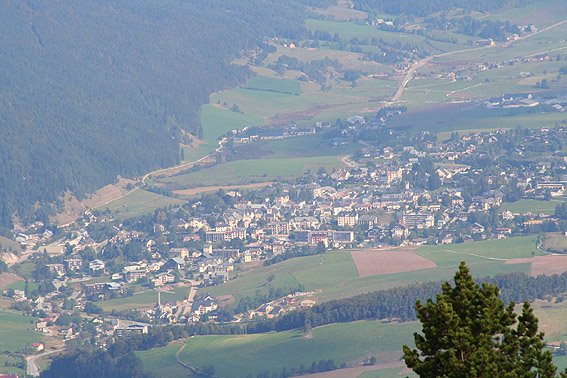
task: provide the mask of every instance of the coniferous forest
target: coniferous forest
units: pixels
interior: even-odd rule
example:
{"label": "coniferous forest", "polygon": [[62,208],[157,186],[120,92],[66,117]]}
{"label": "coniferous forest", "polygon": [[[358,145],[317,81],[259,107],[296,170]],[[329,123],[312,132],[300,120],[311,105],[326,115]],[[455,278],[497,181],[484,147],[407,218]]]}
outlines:
{"label": "coniferous forest", "polygon": [[[200,135],[198,110],[212,92],[240,84],[248,76],[248,69],[230,64],[242,51],[262,45],[266,38],[274,36],[296,38],[304,32],[304,13],[298,1],[253,0],[244,2],[210,1],[114,1],[110,0],[58,1],[32,0],[25,2],[9,0],[3,4],[0,19],[0,164],[0,227],[5,231],[12,226],[12,214],[27,220],[33,215],[45,217],[48,208],[33,205],[54,202],[63,192],[70,191],[79,197],[115,180],[117,176],[135,176],[156,168],[173,165],[180,160],[179,143],[182,129]],[[327,4],[327,0],[308,0],[305,4]]]}

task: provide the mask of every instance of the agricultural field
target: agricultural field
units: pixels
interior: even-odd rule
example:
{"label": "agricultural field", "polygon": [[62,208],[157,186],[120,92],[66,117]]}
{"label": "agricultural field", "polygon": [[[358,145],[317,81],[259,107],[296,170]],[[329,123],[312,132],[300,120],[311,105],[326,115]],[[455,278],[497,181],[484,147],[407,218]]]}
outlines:
{"label": "agricultural field", "polygon": [[302,157],[329,156],[337,156],[350,154],[359,149],[361,145],[357,143],[350,143],[346,145],[335,146],[328,140],[319,135],[309,135],[305,136],[293,137],[278,140],[262,142],[244,145],[236,150],[245,154],[247,149],[251,150],[257,155],[263,158],[276,159],[289,158],[294,157],[298,158]]}
{"label": "agricultural field", "polygon": [[249,79],[244,88],[254,90],[280,93],[294,95],[301,95],[301,86],[300,82],[296,80],[292,80],[272,78],[264,77],[260,76],[256,76]]}
{"label": "agricultural field", "polygon": [[139,189],[132,192],[126,196],[118,199],[102,207],[95,209],[102,211],[109,209],[113,214],[116,219],[125,219],[153,212],[157,209],[174,205],[178,205],[184,203],[184,201],[177,199],[163,196],[155,193],[140,189]]}
{"label": "agricultural field", "polygon": [[[25,290],[25,281],[20,278],[16,281],[6,286],[6,289],[21,290]],[[28,282],[28,288],[30,292],[31,292],[37,289],[38,285],[36,282]]]}
{"label": "agricultural field", "polygon": [[[217,139],[224,134],[232,130],[242,129],[247,126],[256,125],[261,125],[263,121],[261,118],[248,114],[242,114],[223,107],[219,104],[209,104],[202,107],[200,118],[203,129],[203,144],[197,147],[202,149],[206,147],[209,150],[204,153],[212,151],[218,147]],[[201,158],[204,154],[199,156]]]}
{"label": "agricultural field", "polygon": [[495,130],[501,128],[515,128],[519,126],[529,128],[549,127],[566,121],[565,113],[532,113],[525,111],[508,112],[497,110],[488,111],[484,109],[470,109],[468,105],[458,104],[447,104],[443,105],[434,105],[430,107],[406,113],[394,118],[388,123],[391,128],[411,128],[411,133],[417,133],[425,130],[438,133],[441,140],[448,137],[452,131],[467,132]]}
{"label": "agricultural field", "polygon": [[[290,331],[275,333],[229,336],[201,336],[188,339],[186,346],[178,355],[179,359],[190,366],[199,367],[213,364],[217,375],[223,377],[244,377],[251,373],[253,377],[264,371],[279,372],[283,367],[298,368],[302,365],[308,366],[322,359],[332,359],[338,365],[344,363],[354,367],[362,359],[377,356],[378,363],[397,362],[401,354],[401,345],[412,343],[412,333],[418,329],[418,322],[401,323],[383,323],[376,321],[360,321],[351,323],[329,325],[312,329],[312,338],[304,338],[301,331]],[[158,372],[162,375],[174,376],[180,372],[180,365],[175,364],[175,355],[180,347],[180,343],[173,343],[167,347],[138,353],[146,368],[151,372]]]}
{"label": "agricultural field", "polygon": [[466,46],[455,44],[433,41],[429,41],[426,37],[414,34],[383,31],[369,25],[363,25],[352,23],[313,19],[308,19],[306,22],[307,27],[312,31],[320,30],[328,32],[332,37],[336,32],[342,40],[348,41],[354,38],[361,40],[372,40],[372,38],[381,39],[384,41],[391,43],[399,42],[404,44],[408,43],[427,51],[431,51],[433,46],[433,53],[436,53],[455,50]]}
{"label": "agricultural field", "polygon": [[[316,291],[314,298],[320,301],[342,298],[362,293],[428,281],[450,280],[461,261],[466,261],[475,276],[492,276],[499,273],[516,272],[530,272],[532,260],[522,261],[512,264],[506,264],[506,259],[529,258],[542,254],[536,249],[536,237],[533,236],[446,246],[424,246],[415,250],[416,255],[424,259],[423,266],[427,268],[412,271],[402,262],[398,262],[399,270],[395,267],[390,259],[385,259],[383,263],[390,265],[387,271],[375,271],[380,274],[360,276],[357,270],[353,255],[358,251],[336,251],[317,256],[294,258],[271,266],[258,268],[252,271],[238,273],[236,278],[222,285],[207,288],[207,292],[213,295],[233,295],[236,301],[245,296],[254,296],[256,291],[267,292],[270,287],[279,288],[293,288],[301,284],[309,291]],[[379,268],[379,261],[372,261]]]}
{"label": "agricultural field", "polygon": [[[157,302],[158,295],[156,290],[145,290],[145,291],[137,293],[132,296],[113,299],[106,301],[97,302],[97,304],[106,311],[109,312],[114,309],[119,311],[154,307]],[[164,291],[161,294],[161,299],[162,303],[179,301],[187,298],[189,290],[189,287],[180,287],[173,289],[175,290],[171,293]]]}
{"label": "agricultural field", "polygon": [[286,93],[238,88],[213,94],[211,98],[211,103],[226,103],[231,107],[235,104],[245,115],[259,117],[267,123],[280,123],[284,120],[289,118],[295,121],[302,121],[308,124],[321,120],[336,120],[338,112],[342,112],[341,119],[357,114],[371,112],[379,106],[379,102],[384,100],[393,94],[397,89],[397,81],[380,78],[362,78],[357,80],[357,84],[354,88],[350,82],[335,82],[330,90],[321,90],[320,85],[310,82],[301,82],[301,95],[295,95]]}
{"label": "agricultural field", "polygon": [[546,341],[550,342],[555,341],[567,341],[567,322],[564,321],[567,319],[567,302],[555,302],[540,300],[536,300],[532,305],[535,315],[538,317],[539,323],[538,323],[540,330],[544,332]]}
{"label": "agricultural field", "polygon": [[487,19],[500,20],[508,20],[521,26],[530,24],[534,24],[536,27],[540,28],[554,24],[554,23],[564,21],[567,10],[567,4],[562,0],[543,0],[518,8],[508,9],[492,14],[486,16]]}
{"label": "agricultural field", "polygon": [[538,214],[542,213],[548,215],[554,215],[555,207],[563,201],[553,200],[549,201],[528,199],[520,199],[519,201],[510,203],[504,203],[501,207],[501,211],[509,211],[516,214],[516,213],[523,214],[529,212],[533,214]]}
{"label": "agricultural field", "polygon": [[19,243],[15,241],[2,236],[0,236],[0,252],[8,251],[9,252],[16,252],[21,251],[21,247]]}
{"label": "agricultural field", "polygon": [[221,185],[232,185],[256,182],[266,182],[277,178],[288,179],[298,176],[310,170],[315,172],[319,167],[323,167],[329,170],[342,166],[342,164],[336,156],[324,156],[322,157],[298,158],[272,159],[252,160],[240,160],[214,166],[214,167],[182,175],[162,179],[161,182],[165,184],[174,184],[178,186],[187,187]]}
{"label": "agricultural field", "polygon": [[567,252],[567,237],[561,233],[546,233],[542,239],[542,248],[546,251],[550,252],[563,253]]}
{"label": "agricultural field", "polygon": [[[34,330],[35,326],[35,318],[25,316],[13,311],[0,309],[0,350],[8,352],[19,352],[24,346],[30,346],[35,342],[41,342],[43,338],[43,334]],[[23,362],[0,354],[0,373],[10,373],[24,375],[26,370],[16,367],[8,367],[3,364],[7,362],[12,363],[21,363]]]}
{"label": "agricultural field", "polygon": [[[396,71],[390,66],[385,65],[372,61],[363,60],[363,54],[340,50],[336,50],[324,48],[305,48],[299,47],[292,49],[278,46],[276,52],[268,56],[266,60],[267,64],[277,61],[279,57],[284,56],[292,57],[304,62],[311,62],[315,60],[321,60],[327,58],[338,61],[342,65],[353,69],[357,69],[368,75],[373,74],[377,75],[392,74]],[[277,75],[274,71],[265,68],[258,71],[271,76]],[[256,71],[260,67],[252,67]],[[291,71],[293,72],[297,74],[297,71]]]}
{"label": "agricultural field", "polygon": [[[417,253],[425,257],[429,257],[437,261],[444,254],[451,254],[459,256],[463,258],[469,256],[476,257],[498,261],[519,258],[529,258],[542,253],[536,249],[537,236],[529,236],[515,237],[506,239],[482,241],[470,243],[445,245],[428,246],[424,246],[418,249]],[[475,274],[480,274],[483,272],[475,272]],[[434,255],[439,257],[435,259]]]}

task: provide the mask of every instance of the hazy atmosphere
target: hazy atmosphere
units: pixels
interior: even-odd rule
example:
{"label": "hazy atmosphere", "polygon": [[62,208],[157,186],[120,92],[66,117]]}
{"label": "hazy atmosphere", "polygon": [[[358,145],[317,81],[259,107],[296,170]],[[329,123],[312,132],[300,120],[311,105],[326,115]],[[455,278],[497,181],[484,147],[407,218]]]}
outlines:
{"label": "hazy atmosphere", "polygon": [[567,377],[567,189],[567,1],[558,0],[4,0],[0,11],[0,377],[225,377],[280,378],[304,376],[315,378],[472,377]]}

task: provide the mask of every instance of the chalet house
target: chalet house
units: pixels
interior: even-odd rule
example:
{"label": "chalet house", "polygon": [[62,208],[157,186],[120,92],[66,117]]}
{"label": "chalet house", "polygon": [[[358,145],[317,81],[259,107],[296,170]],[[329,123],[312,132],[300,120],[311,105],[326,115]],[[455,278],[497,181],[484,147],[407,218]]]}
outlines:
{"label": "chalet house", "polygon": [[149,324],[139,323],[135,323],[129,325],[125,327],[116,328],[113,334],[117,337],[122,337],[131,335],[142,334],[147,334],[150,326]]}
{"label": "chalet house", "polygon": [[175,277],[173,274],[169,273],[163,273],[156,275],[152,281],[156,287],[165,285],[166,284],[175,282]]}
{"label": "chalet house", "polygon": [[55,273],[56,274],[60,277],[64,276],[66,271],[65,268],[66,267],[62,264],[46,264],[46,266],[49,270],[51,273]]}
{"label": "chalet house", "polygon": [[181,270],[185,268],[185,260],[175,257],[177,258],[171,258],[162,266],[166,269],[177,270],[177,271]]}
{"label": "chalet house", "polygon": [[89,270],[92,272],[96,272],[101,271],[105,269],[105,263],[101,260],[97,260],[99,259],[95,260],[94,260],[89,263]]}
{"label": "chalet house", "polygon": [[64,260],[65,268],[69,271],[78,271],[82,269],[83,263],[82,259],[74,258],[72,259],[68,259]]}
{"label": "chalet house", "polygon": [[179,258],[184,259],[188,258],[189,254],[189,250],[186,248],[171,248],[168,254],[169,257],[172,258]]}
{"label": "chalet house", "polygon": [[393,227],[391,231],[392,237],[400,239],[407,238],[407,237],[409,234],[409,233],[408,229],[404,226],[400,224],[399,224],[394,227]]}
{"label": "chalet house", "polygon": [[339,227],[353,227],[357,224],[358,220],[358,214],[354,213],[340,213],[337,218],[337,222]]}

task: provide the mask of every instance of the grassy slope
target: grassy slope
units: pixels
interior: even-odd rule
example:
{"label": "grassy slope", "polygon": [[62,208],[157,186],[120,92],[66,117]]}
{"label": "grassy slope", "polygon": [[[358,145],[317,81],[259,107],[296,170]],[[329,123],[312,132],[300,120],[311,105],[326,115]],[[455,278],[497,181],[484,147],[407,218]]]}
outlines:
{"label": "grassy slope", "polygon": [[529,212],[534,213],[542,213],[548,215],[554,214],[555,208],[561,201],[550,201],[538,200],[526,199],[522,199],[512,203],[504,203],[501,208],[503,212],[507,210],[513,213],[525,213]]}
{"label": "grassy slope", "polygon": [[342,164],[336,156],[327,156],[323,157],[299,158],[275,159],[249,160],[243,160],[235,161],[187,174],[164,179],[163,182],[167,182],[189,186],[202,186],[222,184],[236,184],[259,181],[265,181],[277,178],[291,178],[300,175],[309,170],[316,170],[320,167],[324,167],[330,170],[336,167],[342,166]]}
{"label": "grassy slope", "polygon": [[[25,316],[9,310],[0,310],[0,351],[7,352],[18,352],[23,347],[32,343],[42,341],[43,335],[35,330],[35,318]],[[0,365],[0,372],[6,373],[25,374],[24,370],[13,367],[5,367]],[[0,356],[0,363],[2,364],[7,361],[14,362],[16,361],[5,356]]]}
{"label": "grassy slope", "polygon": [[21,251],[21,247],[19,243],[15,241],[2,236],[0,236],[0,251],[6,250],[7,251],[12,251],[14,252]]}
{"label": "grassy slope", "polygon": [[124,197],[118,199],[108,204],[96,209],[101,210],[111,209],[111,211],[117,219],[124,219],[152,212],[156,209],[184,203],[184,201],[177,199],[163,196],[155,193],[139,189]]}
{"label": "grassy slope", "polygon": [[[106,311],[110,311],[114,309],[121,311],[122,310],[128,310],[140,308],[152,308],[157,302],[157,291],[153,290],[148,290],[128,297],[112,299],[107,301],[97,302],[97,304]],[[161,299],[163,303],[181,300],[187,298],[189,288],[175,288],[174,293],[162,292]]]}
{"label": "grassy slope", "polygon": [[272,92],[278,92],[286,94],[298,95],[301,94],[301,85],[299,81],[295,80],[283,79],[271,78],[259,76],[255,76],[248,81],[245,86],[246,88],[256,90]]}
{"label": "grassy slope", "polygon": [[[284,366],[297,368],[302,364],[307,366],[322,359],[333,359],[336,364],[347,363],[354,364],[362,357],[383,353],[393,353],[390,357],[395,359],[404,343],[410,343],[412,332],[417,330],[418,324],[413,322],[401,324],[385,324],[374,321],[363,321],[345,324],[335,324],[313,329],[313,338],[303,338],[301,331],[290,331],[275,333],[252,335],[195,337],[188,340],[186,348],[178,356],[185,362],[196,367],[213,364],[216,369],[216,374],[221,377],[242,377],[250,373],[254,376],[264,371],[279,372]],[[178,367],[170,365],[175,359],[174,355],[180,345],[173,344],[167,347],[138,353],[148,371],[173,376],[180,371]]]}
{"label": "grassy slope", "polygon": [[[303,284],[307,290],[322,290],[316,297],[320,300],[326,300],[346,297],[361,293],[421,282],[445,280],[450,279],[461,261],[466,261],[476,276],[491,276],[496,274],[517,271],[529,272],[529,264],[519,264],[507,265],[502,261],[490,260],[491,257],[502,259],[528,257],[539,253],[535,247],[535,237],[520,237],[507,239],[447,246],[425,246],[418,249],[418,254],[437,263],[437,268],[405,273],[400,273],[377,276],[358,277],[350,252],[344,251],[331,252],[321,256],[296,258],[268,267],[259,268],[241,275],[225,284],[207,289],[212,295],[233,294],[237,300],[243,296],[253,296],[257,290],[267,291],[270,286],[288,288]],[[276,278],[270,284],[266,279],[272,274]]]}

